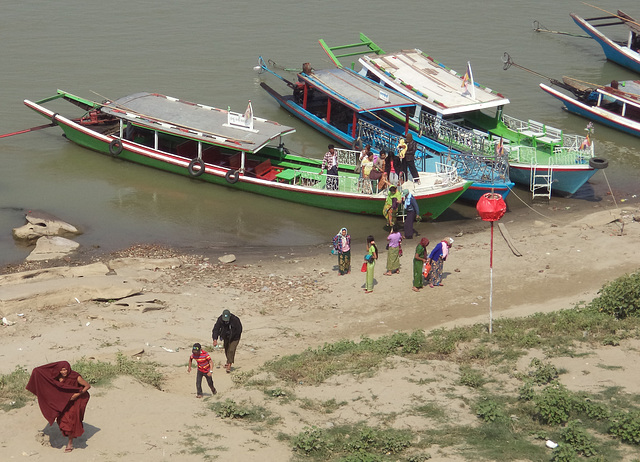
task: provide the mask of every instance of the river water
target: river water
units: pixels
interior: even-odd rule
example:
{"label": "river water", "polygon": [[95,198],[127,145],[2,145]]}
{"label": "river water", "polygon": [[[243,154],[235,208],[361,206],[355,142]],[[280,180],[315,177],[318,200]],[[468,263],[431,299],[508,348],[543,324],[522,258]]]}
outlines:
{"label": "river water", "polygon": [[[573,132],[583,132],[587,121],[562,111],[561,104],[537,88],[541,78],[519,69],[502,70],[502,54],[508,51],[514,62],[553,78],[567,75],[595,83],[636,78],[635,74],[605,60],[601,48],[591,39],[532,31],[534,19],[550,30],[582,34],[568,15],[573,11],[586,18],[605,14],[580,2],[492,0],[472,3],[466,0],[436,1],[326,0],[322,2],[275,0],[268,2],[230,2],[197,0],[88,2],[77,0],[24,0],[5,4],[0,22],[2,81],[0,88],[0,133],[8,133],[48,122],[24,106],[23,99],[37,100],[54,94],[58,88],[92,99],[113,99],[139,91],[151,91],[241,112],[251,99],[256,115],[296,127],[298,132],[285,141],[292,152],[320,158],[330,141],[289,116],[259,86],[261,77],[253,70],[259,54],[285,67],[297,68],[309,61],[316,69],[331,65],[316,41],[322,37],[330,44],[356,43],[362,31],[386,51],[417,47],[459,72],[471,61],[475,80],[506,95],[511,101],[505,113],[523,119],[533,119]],[[21,261],[31,250],[15,243],[10,230],[24,224],[27,210],[45,210],[80,228],[84,233],[76,239],[84,248],[118,249],[136,243],[160,243],[188,249],[225,251],[233,246],[305,246],[325,243],[344,225],[356,240],[371,234],[384,235],[382,218],[355,216],[283,202],[204,183],[99,155],[67,142],[56,127],[0,139],[0,264]],[[611,162],[606,174],[598,172],[588,185],[571,198],[554,198],[541,208],[567,209],[591,208],[596,203],[613,207],[607,179],[618,202],[638,203],[640,163],[640,139],[597,125],[595,135],[597,153]],[[436,238],[450,226],[460,230],[475,214],[474,206],[459,203],[433,223],[417,225],[423,233]],[[526,188],[517,188],[507,201],[510,211],[526,219],[531,196]],[[637,0],[599,1],[598,7],[615,12],[618,8],[635,17],[640,17]]]}

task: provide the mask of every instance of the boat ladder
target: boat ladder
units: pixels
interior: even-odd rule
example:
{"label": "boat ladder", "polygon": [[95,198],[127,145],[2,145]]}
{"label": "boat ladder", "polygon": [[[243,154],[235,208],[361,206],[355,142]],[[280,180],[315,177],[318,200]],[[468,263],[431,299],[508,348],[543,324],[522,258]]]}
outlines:
{"label": "boat ladder", "polygon": [[530,173],[530,190],[532,193],[532,199],[539,197],[544,197],[550,200],[552,191],[553,173],[553,168],[550,160],[548,165],[540,166],[535,159],[532,159]]}

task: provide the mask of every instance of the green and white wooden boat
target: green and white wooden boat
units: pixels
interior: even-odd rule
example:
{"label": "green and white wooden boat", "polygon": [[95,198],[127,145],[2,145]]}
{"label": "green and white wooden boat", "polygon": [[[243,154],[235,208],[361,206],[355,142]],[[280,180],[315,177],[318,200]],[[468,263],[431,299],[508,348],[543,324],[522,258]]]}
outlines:
{"label": "green and white wooden boat", "polygon": [[[320,44],[335,64],[341,66],[340,59],[359,55],[360,73],[409,97],[417,103],[419,110],[411,121],[413,129],[454,149],[464,150],[465,146],[473,146],[476,152],[482,152],[492,159],[499,151],[508,155],[510,177],[512,181],[529,186],[534,196],[540,195],[549,197],[552,191],[564,194],[573,194],[597,172],[589,160],[594,156],[593,143],[584,136],[567,133],[562,130],[534,120],[521,120],[503,114],[503,108],[509,101],[505,96],[475,81],[469,64],[464,74],[460,74],[418,49],[409,49],[386,53],[365,35],[360,33],[360,43],[331,47],[320,39]],[[390,109],[389,114],[399,120],[404,121],[404,115]]]}
{"label": "green and white wooden boat", "polygon": [[[59,126],[68,140],[94,151],[169,172],[270,197],[332,210],[371,215],[381,215],[387,194],[369,185],[365,188],[354,171],[357,155],[355,151],[339,150],[340,167],[337,190],[326,189],[327,175],[321,172],[322,161],[290,154],[282,142],[282,137],[295,131],[293,128],[254,116],[250,102],[244,114],[190,102],[154,93],[137,93],[112,101],[96,102],[59,90],[55,95],[33,102],[25,99],[24,104]],[[421,176],[421,186],[415,188],[414,193],[425,218],[435,218],[443,212],[465,191],[470,184],[459,179],[454,170]],[[63,115],[52,108],[60,100],[66,100],[83,111],[75,115]]]}

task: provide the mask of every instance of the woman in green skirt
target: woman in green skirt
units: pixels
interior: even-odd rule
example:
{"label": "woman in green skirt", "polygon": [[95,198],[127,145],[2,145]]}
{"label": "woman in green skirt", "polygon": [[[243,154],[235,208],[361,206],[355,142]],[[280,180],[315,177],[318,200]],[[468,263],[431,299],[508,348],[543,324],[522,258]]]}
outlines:
{"label": "woman in green skirt", "polygon": [[365,293],[370,293],[373,291],[374,283],[374,273],[375,261],[378,257],[378,250],[374,240],[374,237],[371,235],[367,237],[367,256],[370,258],[366,258],[367,263],[366,278],[365,289]]}
{"label": "woman in green skirt", "polygon": [[412,291],[418,292],[423,286],[423,266],[427,259],[427,247],[430,241],[425,237],[421,239],[419,244],[417,245],[413,261],[413,284]]}

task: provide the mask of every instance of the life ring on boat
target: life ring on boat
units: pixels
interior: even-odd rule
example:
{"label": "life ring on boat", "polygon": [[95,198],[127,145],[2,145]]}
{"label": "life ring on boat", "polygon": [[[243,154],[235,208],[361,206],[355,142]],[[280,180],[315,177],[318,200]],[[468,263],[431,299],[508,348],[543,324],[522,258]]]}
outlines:
{"label": "life ring on boat", "polygon": [[608,160],[598,157],[593,157],[589,159],[589,165],[591,168],[598,169],[604,169],[608,167]]}
{"label": "life ring on boat", "polygon": [[229,170],[225,175],[225,179],[231,184],[233,184],[237,182],[239,178],[240,174],[237,170]]}
{"label": "life ring on boat", "polygon": [[121,140],[119,139],[113,139],[109,144],[109,152],[112,156],[116,157],[117,156],[122,152],[123,148],[123,144]]}
{"label": "life ring on boat", "polygon": [[[189,163],[188,167],[188,171],[189,173],[192,177],[198,177],[202,175],[205,171],[205,165],[204,161],[200,158],[195,158]],[[198,165],[198,169],[195,168],[196,165]]]}
{"label": "life ring on boat", "polygon": [[54,113],[51,118],[51,122],[53,126],[58,125],[58,121],[57,123],[56,118],[59,114],[58,113]]}

